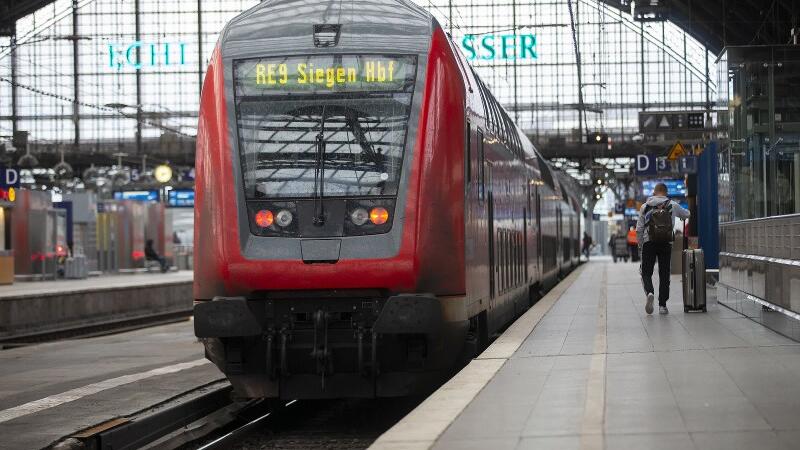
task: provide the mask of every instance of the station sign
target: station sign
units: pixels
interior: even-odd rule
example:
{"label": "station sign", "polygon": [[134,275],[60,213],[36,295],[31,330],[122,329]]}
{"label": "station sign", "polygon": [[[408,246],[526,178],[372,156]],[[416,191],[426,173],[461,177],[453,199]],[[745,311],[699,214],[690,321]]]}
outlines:
{"label": "station sign", "polygon": [[639,176],[654,175],[657,173],[657,161],[655,156],[646,154],[636,154],[635,174]]}
{"label": "station sign", "polygon": [[665,157],[658,157],[657,160],[657,172],[660,173],[671,172],[673,171],[672,162]]}
{"label": "station sign", "polygon": [[5,188],[0,188],[0,201],[4,201],[13,203],[16,199],[16,189],[13,187],[9,187]]}
{"label": "station sign", "polygon": [[19,169],[12,167],[7,167],[0,164],[0,188],[6,189],[11,188],[19,189],[20,183]]}
{"label": "station sign", "polygon": [[537,43],[537,38],[535,34],[466,34],[461,42],[461,46],[466,55],[469,60],[481,60],[488,61],[500,59],[503,60],[533,60],[538,58],[536,47]]}
{"label": "station sign", "polygon": [[687,154],[686,149],[680,141],[676,141],[676,142],[671,148],[668,154],[667,159],[671,161],[677,160],[678,158]]}
{"label": "station sign", "polygon": [[137,70],[141,70],[148,67],[186,65],[186,48],[187,44],[183,42],[176,42],[172,43],[168,42],[161,43],[153,42],[135,41],[128,44],[121,44],[109,43],[107,46],[108,66],[114,69],[121,70],[127,67]]}
{"label": "station sign", "polygon": [[193,207],[195,203],[195,193],[193,189],[173,189],[168,191],[167,198],[167,202],[168,206],[173,207]]}
{"label": "station sign", "polygon": [[701,112],[688,112],[684,111],[680,112],[670,111],[655,112],[651,111],[643,111],[639,113],[639,127],[641,133],[655,133],[672,132],[695,131],[701,131],[705,129],[705,113]]}
{"label": "station sign", "polygon": [[698,163],[698,157],[694,155],[686,155],[678,158],[678,169],[679,173],[686,174],[693,174],[697,173]]}
{"label": "station sign", "polygon": [[159,201],[159,190],[140,190],[138,191],[120,191],[114,192],[114,200],[129,200],[151,202],[155,202]]}

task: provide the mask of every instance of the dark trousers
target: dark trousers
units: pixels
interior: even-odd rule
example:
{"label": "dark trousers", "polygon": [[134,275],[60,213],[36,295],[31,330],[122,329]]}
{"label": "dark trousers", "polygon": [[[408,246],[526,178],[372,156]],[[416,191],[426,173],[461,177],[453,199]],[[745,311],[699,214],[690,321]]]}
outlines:
{"label": "dark trousers", "polygon": [[167,265],[166,259],[164,257],[160,256],[155,257],[151,256],[152,257],[145,258],[150,261],[155,261],[159,262],[161,269],[162,272],[166,272],[168,268]]}
{"label": "dark trousers", "polygon": [[666,243],[645,242],[642,249],[641,274],[644,289],[646,293],[655,293],[652,278],[656,260],[658,261],[659,277],[659,287],[658,298],[659,306],[665,306],[669,297],[670,277],[671,243]]}

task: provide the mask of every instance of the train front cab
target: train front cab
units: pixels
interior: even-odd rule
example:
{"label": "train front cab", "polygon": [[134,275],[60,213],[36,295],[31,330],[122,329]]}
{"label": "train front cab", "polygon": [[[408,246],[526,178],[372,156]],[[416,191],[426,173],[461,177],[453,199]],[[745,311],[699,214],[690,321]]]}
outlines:
{"label": "train front cab", "polygon": [[[331,2],[296,1],[273,6],[262,4],[233,20],[224,31],[204,84],[198,137],[195,271],[195,330],[206,346],[207,355],[228,377],[241,397],[305,398],[395,396],[423,392],[450,375],[466,339],[469,323],[465,309],[464,230],[464,127],[446,118],[464,117],[465,90],[445,34],[423,9],[399,1],[391,18],[385,16],[385,2],[360,2],[359,21],[340,27],[337,45],[331,49],[316,47],[313,22],[324,23]],[[299,64],[321,66],[347,63],[364,69],[372,61],[382,61],[385,68],[408,69],[395,85],[381,79],[381,86],[360,88],[365,94],[325,88],[326,76],[314,95],[281,96],[289,88],[269,81],[299,76]],[[320,144],[327,171],[324,197],[317,191]],[[361,178],[337,183],[336,174],[361,170]],[[380,124],[407,129],[379,138]],[[395,116],[379,119],[376,105],[387,104]],[[280,23],[287,40],[276,41],[271,23]],[[351,152],[330,151],[354,142],[358,149]],[[372,220],[375,208],[386,210],[379,224]],[[403,27],[388,26],[387,20],[403,20]],[[287,129],[303,128],[291,136],[284,134]],[[296,183],[297,171],[306,171]],[[359,95],[371,97],[361,104]]]}

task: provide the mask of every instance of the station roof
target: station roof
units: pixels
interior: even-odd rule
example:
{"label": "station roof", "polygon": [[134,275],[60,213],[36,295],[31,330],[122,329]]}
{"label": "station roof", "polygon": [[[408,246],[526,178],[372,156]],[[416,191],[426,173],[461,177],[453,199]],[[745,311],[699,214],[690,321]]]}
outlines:
{"label": "station roof", "polygon": [[[800,1],[796,0],[660,0],[669,10],[667,17],[715,53],[719,53],[726,45],[783,44],[788,42],[792,18],[800,16]],[[0,35],[12,35],[15,21],[54,1],[52,0],[0,0]],[[603,0],[606,4],[629,12],[631,0]]]}
{"label": "station roof", "polygon": [[13,35],[14,23],[19,19],[34,12],[52,2],[54,0],[0,0],[0,36],[8,36]]}
{"label": "station roof", "polygon": [[[800,14],[800,1],[796,0],[660,0],[668,9],[668,19],[683,29],[700,42],[706,45],[711,52],[719,54],[725,46],[734,45],[787,44],[790,38],[789,32],[792,27],[792,17],[797,18]],[[629,12],[631,0],[603,0],[606,4]]]}

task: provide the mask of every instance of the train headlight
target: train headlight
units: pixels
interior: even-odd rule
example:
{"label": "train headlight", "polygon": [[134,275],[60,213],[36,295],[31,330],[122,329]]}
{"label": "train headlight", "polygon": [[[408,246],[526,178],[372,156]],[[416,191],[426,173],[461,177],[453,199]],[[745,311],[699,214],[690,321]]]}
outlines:
{"label": "train headlight", "polygon": [[389,213],[385,208],[381,207],[376,207],[371,210],[369,214],[369,218],[372,223],[376,225],[383,225],[388,221],[389,217]]}
{"label": "train headlight", "polygon": [[288,226],[292,223],[293,219],[293,214],[289,211],[284,209],[284,210],[279,211],[275,217],[275,220],[278,226],[284,228]]}
{"label": "train headlight", "polygon": [[272,212],[268,210],[259,210],[255,215],[255,222],[259,227],[264,228],[271,227],[274,221],[274,217]]}
{"label": "train headlight", "polygon": [[354,225],[360,226],[364,225],[370,218],[370,215],[365,208],[357,208],[350,213],[350,218]]}

